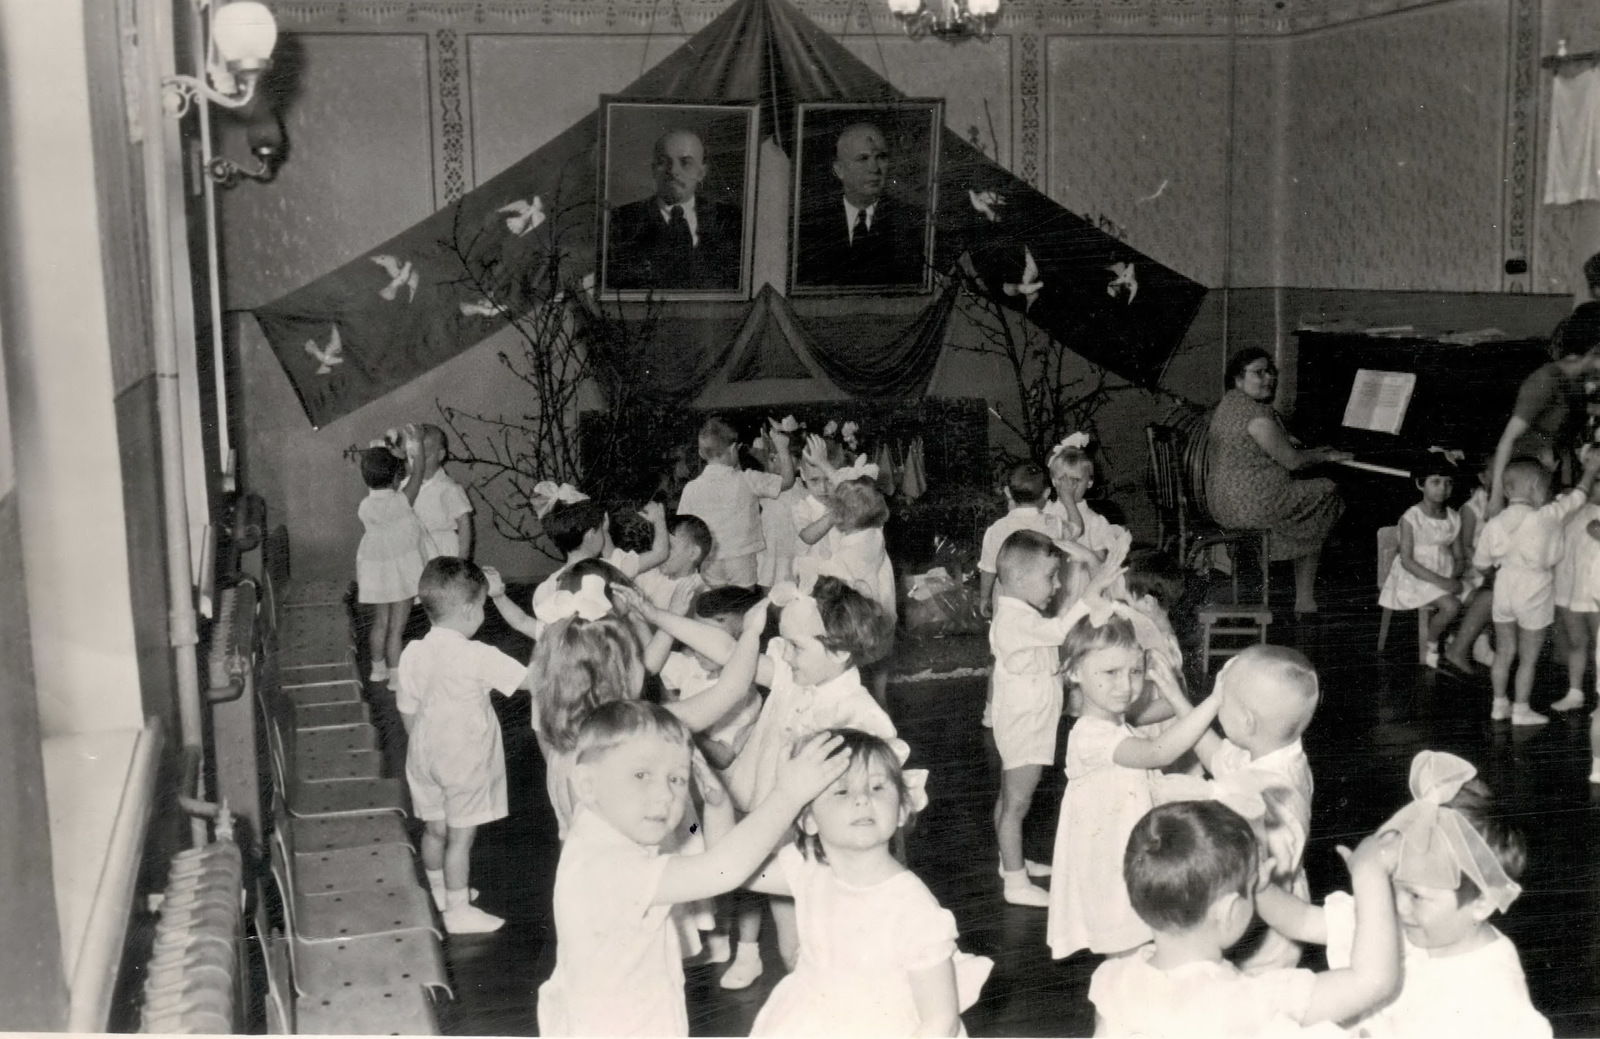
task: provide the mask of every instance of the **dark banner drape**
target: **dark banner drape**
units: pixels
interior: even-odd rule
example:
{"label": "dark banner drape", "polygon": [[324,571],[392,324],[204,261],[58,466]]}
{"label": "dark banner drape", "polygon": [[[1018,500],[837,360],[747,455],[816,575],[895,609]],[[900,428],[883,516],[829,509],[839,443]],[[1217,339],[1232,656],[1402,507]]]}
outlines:
{"label": "dark banner drape", "polygon": [[[456,202],[344,266],[256,310],[256,316],[315,427],[348,413],[428,371],[504,327],[508,316],[592,275],[595,265],[597,115],[590,115]],[[935,234],[935,265],[943,270],[968,253],[984,289],[1081,355],[1141,385],[1156,384],[1206,290],[1063,209],[948,130],[942,138]],[[760,101],[764,129],[792,154],[796,102],[896,100],[899,92],[783,0],[742,0],[620,93],[637,98]],[[926,324],[950,300],[937,300],[908,327],[870,339],[889,353],[865,357],[868,339],[809,323],[819,360],[842,387],[871,397],[909,391],[916,380],[894,378],[896,365],[930,350]],[[696,344],[697,354],[660,360],[649,370],[667,383],[655,396],[677,397],[684,381],[701,380],[724,359],[727,343],[718,322],[685,320],[691,332],[671,338],[676,345]],[[669,320],[677,304],[657,304]]]}

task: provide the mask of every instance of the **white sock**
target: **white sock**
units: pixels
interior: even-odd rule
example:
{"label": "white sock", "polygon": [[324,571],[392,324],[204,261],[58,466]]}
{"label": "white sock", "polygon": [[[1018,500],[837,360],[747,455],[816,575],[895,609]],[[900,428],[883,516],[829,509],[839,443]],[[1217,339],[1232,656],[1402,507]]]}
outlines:
{"label": "white sock", "polygon": [[758,942],[740,941],[732,963],[724,972],[719,981],[720,988],[734,990],[748,987],[764,970]]}
{"label": "white sock", "polygon": [[446,889],[446,910],[461,908],[469,906],[469,891],[466,887],[459,889]]}
{"label": "white sock", "polygon": [[446,904],[446,888],[443,868],[437,870],[425,869],[426,878],[431,892],[441,908]]}

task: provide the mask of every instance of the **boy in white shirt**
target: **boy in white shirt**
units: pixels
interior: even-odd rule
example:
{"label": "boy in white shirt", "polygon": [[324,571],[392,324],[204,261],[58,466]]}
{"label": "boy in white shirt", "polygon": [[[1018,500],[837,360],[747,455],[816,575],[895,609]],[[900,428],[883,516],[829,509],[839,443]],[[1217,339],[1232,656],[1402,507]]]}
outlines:
{"label": "boy in white shirt", "polygon": [[702,567],[709,584],[755,587],[758,575],[757,557],[764,545],[761,527],[759,498],[776,498],[795,483],[795,469],[787,435],[774,423],[767,434],[779,471],[775,473],[739,469],[738,436],[730,424],[719,416],[713,416],[704,423],[698,437],[698,452],[706,468],[683,488],[678,507],[679,513],[699,516],[711,530],[716,553]]}
{"label": "boy in white shirt", "polygon": [[[1414,1036],[1449,1036],[1453,1039],[1547,1039],[1553,1033],[1549,1022],[1532,1006],[1516,947],[1489,921],[1509,908],[1522,890],[1516,882],[1527,862],[1523,836],[1494,813],[1491,794],[1469,762],[1447,753],[1422,751],[1412,760],[1409,785],[1415,800],[1378,829],[1398,836],[1401,851],[1393,885],[1402,936],[1402,979],[1400,989],[1354,1022],[1352,1031],[1377,1039],[1403,1039]],[[1259,910],[1278,928],[1305,941],[1327,944],[1327,962],[1335,968],[1348,964],[1358,908],[1347,893],[1334,893],[1318,908],[1276,889],[1259,895]]]}
{"label": "boy in white shirt", "polygon": [[473,562],[443,555],[428,562],[419,580],[419,597],[432,626],[425,636],[407,646],[399,659],[397,703],[408,738],[405,771],[415,814],[426,824],[420,848],[428,882],[449,934],[496,931],[505,921],[470,905],[469,859],[478,826],[508,815],[505,764],[499,722],[488,699],[491,690],[506,695],[531,686],[530,668],[491,646],[471,639],[483,622],[488,581]]}
{"label": "boy in white shirt", "polygon": [[474,538],[473,508],[465,492],[442,466],[448,455],[447,442],[443,431],[437,426],[426,424],[418,426],[422,449],[422,481],[412,508],[426,533],[424,543],[430,558],[445,556],[471,558]]}
{"label": "boy in white shirt", "polygon": [[657,607],[679,615],[686,614],[694,598],[708,586],[699,569],[714,551],[714,541],[708,526],[697,516],[679,515],[669,525],[669,554],[658,567],[639,573],[635,579],[636,585],[647,600]]}
{"label": "boy in white shirt", "polygon": [[[1582,477],[1577,487],[1550,502],[1550,474],[1536,459],[1516,458],[1505,466],[1503,481],[1509,501],[1504,510],[1486,521],[1472,561],[1481,570],[1497,566],[1491,612],[1495,635],[1495,660],[1490,673],[1493,687],[1492,720],[1510,720],[1515,727],[1548,723],[1548,717],[1533,711],[1529,703],[1535,670],[1549,628],[1554,620],[1554,568],[1560,557],[1564,519],[1585,504],[1600,464],[1600,451],[1591,451],[1585,461]],[[1517,662],[1513,702],[1506,696],[1513,662]]]}
{"label": "boy in white shirt", "polygon": [[1009,535],[1019,530],[1034,530],[1055,541],[1063,537],[1065,527],[1058,516],[1048,516],[1042,511],[1049,499],[1050,485],[1047,474],[1034,463],[1027,462],[1013,466],[1003,490],[1008,509],[1006,514],[987,528],[982,539],[978,567],[980,578],[980,611],[985,618],[993,615],[998,553]]}
{"label": "boy in white shirt", "polygon": [[[553,893],[557,961],[553,974],[538,990],[538,1023],[541,1036],[688,1036],[680,949],[668,915],[674,904],[721,895],[747,880],[781,841],[802,809],[849,765],[838,737],[815,736],[782,763],[773,792],[711,849],[699,855],[659,855],[657,846],[675,831],[687,805],[691,774],[691,734],[668,710],[644,701],[611,701],[590,712],[579,731],[573,782],[580,808],[561,851]],[[753,678],[758,641],[744,638],[730,667],[743,667]]]}
{"label": "boy in white shirt", "polygon": [[1390,877],[1398,857],[1397,840],[1370,837],[1346,857],[1356,898],[1357,920],[1349,967],[1318,973],[1292,967],[1246,975],[1224,957],[1253,920],[1256,888],[1261,879],[1256,838],[1247,820],[1217,801],[1185,801],[1156,806],[1139,821],[1129,839],[1123,874],[1133,908],[1154,933],[1153,942],[1101,963],[1092,978],[1088,997],[1096,1008],[1096,1036],[1139,1036],[1155,1039],[1233,1039],[1292,1033],[1298,1028],[1343,1021],[1363,1013],[1390,996],[1399,981],[1397,926]]}

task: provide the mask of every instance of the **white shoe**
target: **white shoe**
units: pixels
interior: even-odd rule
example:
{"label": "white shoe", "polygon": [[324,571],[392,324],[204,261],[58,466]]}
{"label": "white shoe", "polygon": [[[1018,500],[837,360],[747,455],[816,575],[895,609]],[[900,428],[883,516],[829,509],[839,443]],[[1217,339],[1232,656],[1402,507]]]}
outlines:
{"label": "white shoe", "polygon": [[[430,890],[436,908],[442,913],[446,910],[447,906],[445,890],[443,887]],[[477,888],[469,888],[468,895],[469,902],[475,902],[480,894]]]}
{"label": "white shoe", "polygon": [[398,693],[400,689],[400,681],[397,669],[389,674],[387,682],[387,686],[390,690]]}
{"label": "white shoe", "polygon": [[732,957],[732,950],[729,937],[726,933],[712,932],[703,935],[703,945],[702,962],[709,964],[717,964],[726,962]]}
{"label": "white shoe", "polygon": [[463,934],[488,933],[496,931],[502,927],[505,921],[470,904],[467,904],[446,909],[442,915],[446,930],[450,934]]}
{"label": "white shoe", "polygon": [[1511,722],[1513,726],[1534,726],[1547,724],[1550,720],[1548,716],[1535,712],[1530,708],[1522,705],[1518,705],[1513,708],[1511,715]]}
{"label": "white shoe", "polygon": [[1029,883],[1017,884],[1007,883],[1003,889],[1003,897],[1005,902],[1012,905],[1036,907],[1049,907],[1049,892],[1045,889]]}
{"label": "white shoe", "polygon": [[1512,705],[1510,699],[1497,698],[1492,701],[1491,720],[1502,721],[1510,719],[1512,715]]}
{"label": "white shoe", "polygon": [[370,674],[370,681],[375,683],[387,681],[389,675],[389,670],[386,663],[375,663],[372,667]]}
{"label": "white shoe", "polygon": [[1591,772],[1589,776],[1589,782],[1593,784],[1600,784],[1600,757],[1592,761]]}
{"label": "white shoe", "polygon": [[1492,666],[1494,661],[1494,653],[1492,644],[1487,633],[1480,633],[1474,641],[1471,652],[1473,660],[1483,666],[1488,667]]}
{"label": "white shoe", "polygon": [[1437,670],[1440,665],[1440,653],[1437,644],[1431,644],[1426,648],[1424,664],[1429,668]]}
{"label": "white shoe", "polygon": [[1585,698],[1581,690],[1569,689],[1565,696],[1551,704],[1549,710],[1562,713],[1579,709],[1585,705]]}
{"label": "white shoe", "polygon": [[719,978],[719,986],[723,989],[733,991],[748,988],[764,971],[763,963],[758,954],[751,956],[738,956]]}

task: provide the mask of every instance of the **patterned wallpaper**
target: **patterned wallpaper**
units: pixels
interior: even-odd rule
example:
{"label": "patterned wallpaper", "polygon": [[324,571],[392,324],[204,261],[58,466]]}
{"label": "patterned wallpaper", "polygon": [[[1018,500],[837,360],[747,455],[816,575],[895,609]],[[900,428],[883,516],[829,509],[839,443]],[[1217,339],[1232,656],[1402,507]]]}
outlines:
{"label": "patterned wallpaper", "polygon": [[[954,47],[904,38],[880,0],[797,0],[797,6],[907,93],[946,95],[948,123],[1025,178],[1141,249],[1209,284],[1240,285],[1559,291],[1564,285],[1569,220],[1535,202],[1546,76],[1538,72],[1540,0],[1008,0],[994,40]],[[276,182],[221,193],[230,307],[248,308],[304,284],[453,199],[591,110],[599,93],[618,90],[727,8],[725,0],[274,0],[288,47],[298,49],[299,91],[285,118],[292,151]],[[1512,255],[1532,260],[1533,277],[1500,274]],[[1547,0],[1566,4],[1563,24],[1582,24],[1583,0]],[[229,154],[244,152],[237,130],[223,132]],[[1228,43],[1229,8],[1238,12],[1236,43]]]}

